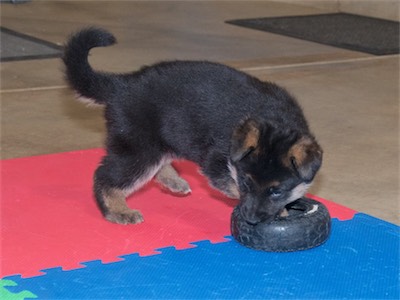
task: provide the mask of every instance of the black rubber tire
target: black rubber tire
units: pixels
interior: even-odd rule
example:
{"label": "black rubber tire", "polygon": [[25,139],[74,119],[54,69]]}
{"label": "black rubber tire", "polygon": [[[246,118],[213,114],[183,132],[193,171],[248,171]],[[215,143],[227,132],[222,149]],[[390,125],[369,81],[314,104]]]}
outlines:
{"label": "black rubber tire", "polygon": [[241,218],[238,207],[235,208],[231,217],[231,232],[234,238],[241,244],[247,247],[254,249],[275,252],[289,252],[309,249],[321,245],[328,239],[331,229],[331,219],[327,208],[321,203],[308,198],[301,198],[290,204],[286,207],[289,214],[287,217],[277,217],[274,221],[267,223],[262,222],[255,225],[250,224]]}

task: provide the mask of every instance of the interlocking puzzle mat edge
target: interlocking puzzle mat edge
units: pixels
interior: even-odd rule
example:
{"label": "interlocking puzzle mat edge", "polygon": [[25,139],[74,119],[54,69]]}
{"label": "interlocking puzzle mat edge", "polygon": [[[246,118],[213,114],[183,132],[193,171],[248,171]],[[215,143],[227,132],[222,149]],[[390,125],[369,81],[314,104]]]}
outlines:
{"label": "interlocking puzzle mat edge", "polygon": [[395,255],[399,248],[399,227],[364,214],[356,214],[354,219],[346,221],[333,220],[332,237],[322,246],[310,250],[290,253],[272,253],[248,249],[233,241],[212,244],[208,241],[193,242],[194,248],[178,250],[173,247],[158,249],[161,253],[153,256],[141,257],[136,254],[122,256],[123,261],[105,264],[100,261],[83,262],[84,268],[64,272],[59,268],[43,270],[47,275],[23,279],[19,275],[6,278],[17,282],[19,286],[7,288],[12,292],[17,292],[22,289],[28,289],[43,299],[168,299],[328,299],[397,299],[399,295],[399,257]]}

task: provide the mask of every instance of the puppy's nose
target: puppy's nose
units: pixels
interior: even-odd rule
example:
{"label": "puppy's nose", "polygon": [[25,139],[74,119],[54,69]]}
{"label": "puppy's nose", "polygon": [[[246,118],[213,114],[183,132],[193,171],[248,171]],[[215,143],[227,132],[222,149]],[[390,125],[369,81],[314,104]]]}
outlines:
{"label": "puppy's nose", "polygon": [[253,225],[254,226],[256,225],[261,221],[257,220],[251,220],[245,219],[246,223],[250,224],[248,225]]}

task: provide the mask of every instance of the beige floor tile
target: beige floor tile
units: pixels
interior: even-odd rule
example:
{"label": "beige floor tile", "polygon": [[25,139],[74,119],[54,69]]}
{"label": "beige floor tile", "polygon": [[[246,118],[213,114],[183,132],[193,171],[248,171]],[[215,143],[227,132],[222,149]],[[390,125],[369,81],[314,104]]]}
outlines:
{"label": "beige floor tile", "polygon": [[[163,60],[186,59],[197,59],[224,62],[241,67],[262,64],[273,65],[297,62],[307,62],[369,56],[362,53],[350,51],[250,29],[243,28],[223,23],[228,19],[295,14],[308,14],[321,12],[313,8],[265,1],[217,1],[213,2],[153,1],[35,1],[22,5],[2,5],[2,26],[61,45],[69,34],[79,28],[91,25],[101,26],[110,29],[120,41],[117,45],[103,49],[94,49],[91,56],[91,61],[94,67],[111,71],[122,72],[135,70],[146,64],[150,64]],[[12,63],[3,63],[1,67],[2,81],[2,89],[16,89],[59,85],[63,84],[59,59],[42,60]]]}
{"label": "beige floor tile", "polygon": [[74,99],[73,93],[66,89],[56,89],[54,90],[1,93],[1,155],[3,159],[44,154],[99,147],[103,146],[104,136],[104,122],[102,116],[102,109],[96,108],[97,109],[89,108]]}

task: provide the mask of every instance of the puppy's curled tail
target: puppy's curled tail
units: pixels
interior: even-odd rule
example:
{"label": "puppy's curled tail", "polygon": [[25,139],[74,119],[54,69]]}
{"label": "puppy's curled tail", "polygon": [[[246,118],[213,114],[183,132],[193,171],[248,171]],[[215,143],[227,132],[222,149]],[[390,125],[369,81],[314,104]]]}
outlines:
{"label": "puppy's curled tail", "polygon": [[72,35],[67,42],[64,49],[63,60],[66,67],[65,73],[67,81],[74,90],[81,96],[97,104],[105,104],[115,89],[117,79],[115,75],[94,71],[91,67],[88,61],[89,50],[95,47],[103,47],[113,45],[116,41],[115,37],[110,33],[103,29],[91,27],[82,30]]}

